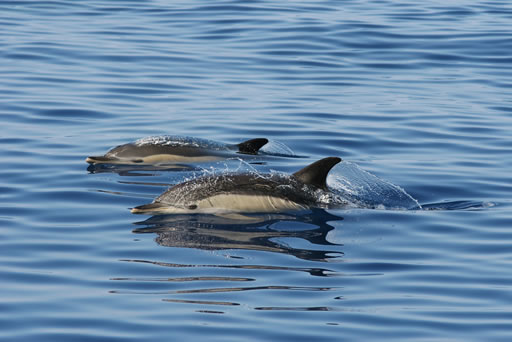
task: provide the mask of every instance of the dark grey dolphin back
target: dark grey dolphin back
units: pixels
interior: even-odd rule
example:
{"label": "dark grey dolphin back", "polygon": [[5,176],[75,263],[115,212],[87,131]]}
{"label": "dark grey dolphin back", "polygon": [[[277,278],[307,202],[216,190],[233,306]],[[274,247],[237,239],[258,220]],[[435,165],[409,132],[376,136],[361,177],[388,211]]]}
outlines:
{"label": "dark grey dolphin back", "polygon": [[328,157],[317,161],[309,165],[293,174],[297,179],[306,184],[310,184],[322,189],[326,189],[326,178],[328,174],[332,167],[339,163],[342,159],[338,157]]}
{"label": "dark grey dolphin back", "polygon": [[264,145],[268,143],[268,139],[264,138],[258,138],[254,139],[248,140],[236,145],[237,146],[240,153],[249,154],[257,154],[260,148],[264,146]]}

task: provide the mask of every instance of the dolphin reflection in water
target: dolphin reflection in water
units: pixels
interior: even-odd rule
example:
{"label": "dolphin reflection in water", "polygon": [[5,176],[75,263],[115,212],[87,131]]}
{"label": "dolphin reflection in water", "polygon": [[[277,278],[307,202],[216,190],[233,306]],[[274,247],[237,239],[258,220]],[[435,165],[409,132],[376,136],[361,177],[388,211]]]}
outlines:
{"label": "dolphin reflection in water", "polygon": [[[160,246],[192,248],[207,250],[225,250],[229,249],[262,251],[287,254],[301,259],[315,261],[326,261],[330,259],[342,257],[343,253],[339,249],[341,245],[328,242],[327,234],[335,228],[328,223],[343,220],[343,218],[329,213],[322,209],[315,209],[298,213],[278,214],[264,214],[250,215],[254,219],[249,222],[245,219],[238,220],[211,215],[162,215],[154,216],[144,221],[134,223],[145,227],[133,229],[133,233],[140,234],[153,233],[158,235],[155,240]],[[308,242],[307,246],[314,246],[310,249],[293,247],[288,243],[279,242],[280,240],[289,238],[302,239]]]}

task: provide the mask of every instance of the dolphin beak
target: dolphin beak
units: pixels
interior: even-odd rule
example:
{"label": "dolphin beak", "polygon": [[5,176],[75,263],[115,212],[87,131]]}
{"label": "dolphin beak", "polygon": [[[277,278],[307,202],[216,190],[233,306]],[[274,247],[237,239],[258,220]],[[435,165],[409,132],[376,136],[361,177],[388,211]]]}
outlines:
{"label": "dolphin beak", "polygon": [[113,159],[108,157],[102,156],[88,156],[85,161],[88,163],[92,164],[99,163],[105,163],[112,162],[113,160]]}
{"label": "dolphin beak", "polygon": [[131,209],[131,213],[135,214],[154,213],[160,211],[159,208],[160,210],[163,206],[159,203],[149,203],[151,204],[147,204],[135,207]]}

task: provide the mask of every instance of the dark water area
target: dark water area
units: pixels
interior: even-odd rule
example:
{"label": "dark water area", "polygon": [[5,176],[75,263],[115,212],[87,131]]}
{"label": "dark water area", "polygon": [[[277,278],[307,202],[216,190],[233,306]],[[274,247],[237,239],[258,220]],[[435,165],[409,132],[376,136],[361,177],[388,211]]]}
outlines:
{"label": "dark water area", "polygon": [[[512,5],[507,1],[279,1],[23,1],[0,1],[0,161],[0,341],[108,341],[202,339],[210,341],[327,341],[360,340],[453,341],[510,341],[512,337],[512,157]],[[339,156],[345,161],[333,168],[327,184],[351,197],[357,206],[292,213],[263,214],[251,222],[235,222],[211,215],[144,216],[131,214],[129,208],[149,202],[169,186],[208,172],[243,170],[291,173],[325,156]],[[192,136],[232,144],[261,136],[271,140],[270,153],[281,154],[251,165],[237,160],[199,165],[192,169],[119,169],[107,167],[88,171],[86,156],[102,154],[117,145],[154,135]],[[422,207],[405,208],[404,201]]]}

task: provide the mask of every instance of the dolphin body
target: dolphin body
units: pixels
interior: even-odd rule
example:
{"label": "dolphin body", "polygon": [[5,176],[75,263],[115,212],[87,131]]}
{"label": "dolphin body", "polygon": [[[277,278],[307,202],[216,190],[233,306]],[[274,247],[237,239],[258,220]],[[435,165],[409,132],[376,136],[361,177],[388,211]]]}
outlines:
{"label": "dolphin body", "polygon": [[232,145],[217,143],[213,141],[202,139],[183,137],[165,136],[143,138],[131,143],[121,145],[112,149],[102,156],[90,156],[86,158],[86,162],[90,164],[121,164],[125,165],[136,164],[149,164],[153,165],[158,164],[166,164],[204,162],[220,160],[232,157],[234,152],[243,154],[254,155],[258,154],[259,149],[269,141],[264,138],[259,138],[248,140],[238,144]]}
{"label": "dolphin body", "polygon": [[329,157],[317,161],[291,175],[271,174],[228,174],[202,177],[173,186],[155,199],[152,203],[135,207],[130,212],[138,214],[208,214],[221,215],[243,213],[252,213],[277,212],[303,210],[322,205],[321,198],[331,195],[327,188],[326,178],[332,167],[342,160],[337,157]]}

